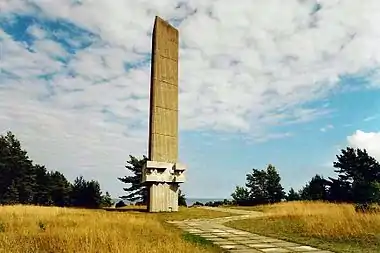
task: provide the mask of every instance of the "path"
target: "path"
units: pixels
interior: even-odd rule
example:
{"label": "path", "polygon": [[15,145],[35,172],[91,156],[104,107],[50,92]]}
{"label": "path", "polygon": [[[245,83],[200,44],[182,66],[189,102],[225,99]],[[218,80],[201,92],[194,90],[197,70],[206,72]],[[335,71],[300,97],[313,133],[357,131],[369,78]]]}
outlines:
{"label": "path", "polygon": [[260,212],[233,209],[209,207],[198,207],[202,208],[237,214],[240,216],[234,216],[210,219],[198,219],[179,221],[167,221],[192,234],[198,235],[218,245],[222,248],[231,253],[258,253],[262,252],[275,253],[298,252],[299,253],[333,253],[330,251],[322,250],[312,247],[289,242],[255,234],[244,231],[231,228],[222,224],[230,221],[263,216],[264,214]]}

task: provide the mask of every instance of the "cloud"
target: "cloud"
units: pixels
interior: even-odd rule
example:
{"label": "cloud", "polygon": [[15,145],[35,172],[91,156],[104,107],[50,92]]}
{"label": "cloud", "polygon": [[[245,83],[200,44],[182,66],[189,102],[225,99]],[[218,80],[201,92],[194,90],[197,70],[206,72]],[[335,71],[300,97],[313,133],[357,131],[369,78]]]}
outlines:
{"label": "cloud", "polygon": [[362,121],[369,122],[367,121],[372,121],[378,118],[380,116],[377,114],[375,115],[369,116],[363,119],[365,120]]}
{"label": "cloud", "polygon": [[329,130],[334,129],[334,126],[330,124],[326,126],[321,128],[320,129],[321,132],[325,132]]}
{"label": "cloud", "polygon": [[380,160],[380,145],[379,147],[380,139],[380,132],[366,132],[359,130],[358,129],[355,133],[350,136],[347,137],[348,144],[353,147],[357,148],[366,149],[370,155],[374,157],[378,160]]}
{"label": "cloud", "polygon": [[13,130],[38,160],[53,167],[70,168],[69,162],[80,167],[95,168],[88,172],[93,176],[110,171],[114,174],[125,172],[120,166],[130,153],[142,154],[146,148],[148,108],[150,43],[154,15],[159,15],[176,25],[180,31],[180,127],[181,131],[204,130],[244,133],[261,141],[291,136],[291,133],[281,133],[270,130],[276,126],[308,122],[327,115],[331,111],[324,106],[317,107],[310,104],[340,89],[342,75],[364,75],[372,86],[377,82],[380,55],[379,44],[380,32],[378,11],[380,4],[377,0],[368,0],[363,3],[348,0],[338,1],[289,0],[285,6],[280,0],[256,1],[243,0],[236,4],[229,0],[199,1],[166,0],[158,1],[89,1],[48,0],[36,1],[8,0],[0,4],[2,10],[0,36],[1,40],[0,109],[3,128]]}

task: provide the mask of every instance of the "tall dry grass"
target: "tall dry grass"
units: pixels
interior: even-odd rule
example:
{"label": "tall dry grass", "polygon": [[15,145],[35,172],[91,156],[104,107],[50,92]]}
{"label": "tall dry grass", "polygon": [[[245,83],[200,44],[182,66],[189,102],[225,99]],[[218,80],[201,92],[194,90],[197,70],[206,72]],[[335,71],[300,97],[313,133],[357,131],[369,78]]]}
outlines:
{"label": "tall dry grass", "polygon": [[90,210],[50,207],[20,206],[0,206],[0,252],[25,253],[37,252],[42,253],[81,252],[90,253],[94,252],[101,253],[119,253],[123,252],[134,253],[181,253],[193,253],[210,252],[210,250],[182,240],[181,233],[160,221],[157,216],[134,213],[128,213],[108,212],[100,210]]}
{"label": "tall dry grass", "polygon": [[271,205],[263,208],[264,212],[272,219],[281,218],[289,221],[293,221],[298,224],[303,233],[312,236],[342,238],[351,238],[375,235],[380,235],[380,214],[358,213],[352,204],[338,204],[322,202],[300,201],[298,202],[287,202]]}

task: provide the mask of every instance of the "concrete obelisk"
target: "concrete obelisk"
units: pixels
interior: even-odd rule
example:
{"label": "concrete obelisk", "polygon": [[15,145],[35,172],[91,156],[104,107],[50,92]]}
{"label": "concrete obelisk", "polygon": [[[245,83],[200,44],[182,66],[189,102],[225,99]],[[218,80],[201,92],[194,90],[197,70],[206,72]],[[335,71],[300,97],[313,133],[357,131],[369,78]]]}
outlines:
{"label": "concrete obelisk", "polygon": [[178,199],[179,183],[185,182],[185,177],[184,175],[185,167],[177,162],[178,156],[178,45],[179,37],[178,30],[160,18],[156,16],[153,30],[152,49],[151,72],[150,97],[149,143],[148,160],[143,169],[142,177],[142,181],[148,188],[148,212],[165,212],[178,211]]}

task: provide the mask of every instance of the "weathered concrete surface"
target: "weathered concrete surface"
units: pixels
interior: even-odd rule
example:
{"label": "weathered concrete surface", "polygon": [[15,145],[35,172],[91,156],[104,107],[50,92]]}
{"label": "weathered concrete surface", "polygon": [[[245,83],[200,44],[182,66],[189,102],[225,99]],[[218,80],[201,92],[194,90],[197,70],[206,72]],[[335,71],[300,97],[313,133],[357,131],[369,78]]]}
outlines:
{"label": "weathered concrete surface", "polygon": [[226,252],[243,253],[257,253],[261,252],[280,253],[294,252],[311,253],[332,253],[331,251],[327,251],[308,246],[259,235],[225,226],[222,224],[230,221],[251,218],[259,217],[265,214],[258,212],[234,209],[207,207],[198,207],[203,208],[231,213],[240,214],[240,216],[234,216],[211,219],[202,219],[179,221],[167,221],[192,234],[198,235],[210,241],[224,249]]}
{"label": "weathered concrete surface", "polygon": [[149,153],[148,159],[152,161],[177,163],[178,154],[178,45],[179,35],[178,30],[160,18],[156,16],[153,33],[152,50],[150,104]]}
{"label": "weathered concrete surface", "polygon": [[143,169],[142,182],[146,184],[148,188],[148,212],[167,212],[178,211],[178,203],[179,183],[185,182],[184,172],[185,167],[177,163],[178,153],[178,45],[179,35],[178,30],[160,18],[156,16],[153,30],[152,49],[151,75],[150,98],[149,140],[148,160],[149,160]]}

